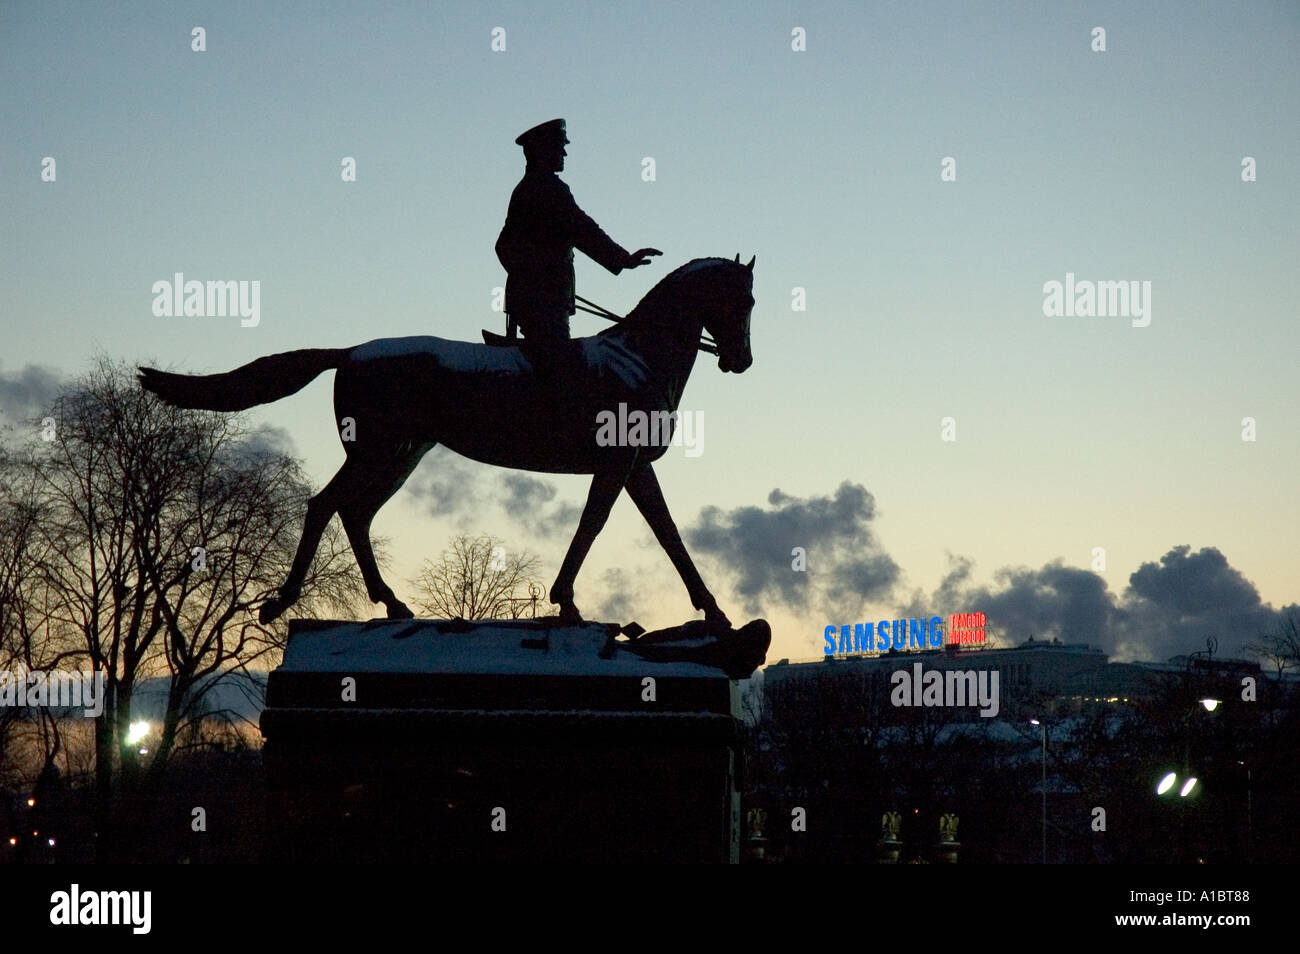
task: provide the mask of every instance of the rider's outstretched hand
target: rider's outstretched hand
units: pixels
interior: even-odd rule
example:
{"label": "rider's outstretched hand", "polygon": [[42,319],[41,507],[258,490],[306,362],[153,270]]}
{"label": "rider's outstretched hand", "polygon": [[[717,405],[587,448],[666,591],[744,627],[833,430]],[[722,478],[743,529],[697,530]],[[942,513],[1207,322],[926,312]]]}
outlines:
{"label": "rider's outstretched hand", "polygon": [[627,263],[624,268],[630,269],[651,263],[649,256],[655,256],[662,255],[661,251],[651,248],[643,248],[630,254]]}

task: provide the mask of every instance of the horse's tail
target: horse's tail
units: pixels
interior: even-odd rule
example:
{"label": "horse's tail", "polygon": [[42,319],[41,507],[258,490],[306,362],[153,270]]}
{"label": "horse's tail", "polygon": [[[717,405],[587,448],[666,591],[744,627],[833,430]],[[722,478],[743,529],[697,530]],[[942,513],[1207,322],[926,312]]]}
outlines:
{"label": "horse's tail", "polygon": [[324,371],[339,367],[353,348],[325,349],[315,348],[298,350],[262,357],[228,372],[209,375],[178,374],[145,367],[140,368],[139,379],[142,387],[154,393],[167,403],[178,407],[222,411],[237,411],[278,400],[297,392]]}

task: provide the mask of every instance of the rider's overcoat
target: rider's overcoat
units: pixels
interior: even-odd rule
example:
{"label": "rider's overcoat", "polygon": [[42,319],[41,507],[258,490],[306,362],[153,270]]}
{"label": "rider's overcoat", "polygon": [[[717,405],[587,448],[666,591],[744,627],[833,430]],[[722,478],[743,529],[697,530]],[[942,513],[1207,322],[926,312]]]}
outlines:
{"label": "rider's overcoat", "polygon": [[575,313],[573,251],[575,246],[614,274],[620,273],[630,254],[610,238],[576,203],[568,186],[553,172],[529,169],[512,192],[506,219],[495,247],[498,258],[507,271],[505,309],[507,313],[556,313],[567,316]]}

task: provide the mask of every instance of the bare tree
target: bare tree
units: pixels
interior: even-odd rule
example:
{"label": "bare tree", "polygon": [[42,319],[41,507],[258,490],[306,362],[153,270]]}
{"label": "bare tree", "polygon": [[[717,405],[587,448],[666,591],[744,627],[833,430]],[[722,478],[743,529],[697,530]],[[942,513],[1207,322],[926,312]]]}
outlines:
{"label": "bare tree", "polygon": [[1285,618],[1276,629],[1264,635],[1246,647],[1248,651],[1260,657],[1262,661],[1276,670],[1279,679],[1290,670],[1300,669],[1300,629],[1294,612],[1288,612]]}
{"label": "bare tree", "polygon": [[[40,532],[38,526],[45,509],[34,492],[34,475],[18,466],[7,445],[0,441],[0,667],[7,679],[27,681],[27,672],[55,669],[62,657],[60,641],[53,637],[50,626],[48,593],[27,585],[33,578],[38,562]],[[56,761],[61,753],[68,758],[56,712],[47,707],[0,706],[0,796],[15,796],[24,801],[39,779],[58,775]]]}
{"label": "bare tree", "polygon": [[[47,666],[74,660],[105,675],[104,711],[95,728],[97,808],[105,831],[117,795],[158,785],[179,732],[201,715],[203,694],[232,669],[269,668],[282,648],[284,633],[257,621],[256,607],[279,587],[292,559],[309,490],[296,460],[251,433],[237,416],[172,408],[139,388],[130,369],[102,359],[85,378],[61,392],[48,414],[54,426],[32,434],[3,488],[11,521],[34,512],[21,579],[11,580],[3,622],[7,631],[28,631],[34,611],[43,617]],[[310,596],[302,612],[350,610],[363,588],[341,533],[336,529],[327,535],[309,574]],[[126,744],[135,688],[149,676],[168,679],[163,726],[145,765],[136,746]]]}
{"label": "bare tree", "polygon": [[524,551],[510,551],[497,539],[484,534],[477,537],[461,534],[455,538],[437,561],[426,560],[420,574],[412,583],[420,591],[415,601],[420,610],[433,618],[494,619],[506,618],[517,619],[535,609],[536,600],[545,590],[534,574],[540,565],[537,557]]}

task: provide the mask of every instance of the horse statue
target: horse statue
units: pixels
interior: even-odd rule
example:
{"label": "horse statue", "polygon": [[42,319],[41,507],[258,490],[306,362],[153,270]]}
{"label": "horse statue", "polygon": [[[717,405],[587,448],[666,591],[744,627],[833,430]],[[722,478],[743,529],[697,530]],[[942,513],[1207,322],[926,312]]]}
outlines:
{"label": "horse statue", "polygon": [[[723,372],[743,373],[752,363],[750,328],[754,260],[743,266],[737,258],[695,258],[658,282],[623,322],[580,342],[586,368],[565,386],[573,392],[560,401],[555,382],[541,379],[519,348],[452,341],[430,336],[378,339],[350,348],[308,348],[262,357],[231,371],[212,375],[187,375],[140,367],[141,385],[174,406],[230,412],[276,401],[299,390],[327,369],[335,369],[334,408],[347,460],[326,486],[309,501],[303,532],[288,576],[278,592],[260,606],[259,620],[270,623],[294,604],[328,521],[339,513],[372,601],[384,604],[390,620],[414,616],[382,578],[371,547],[370,528],[376,512],[401,487],[424,455],[438,443],[479,462],[538,472],[593,474],[591,487],[573,540],[549,594],[563,624],[583,622],[574,600],[574,581],[620,490],[626,489],[676,568],[694,604],[711,628],[730,629],[730,623],[699,575],[669,513],[651,464],[666,452],[678,406],[706,330]],[[597,421],[602,412],[619,413],[621,404],[663,424],[658,443],[623,446],[599,437]]]}

